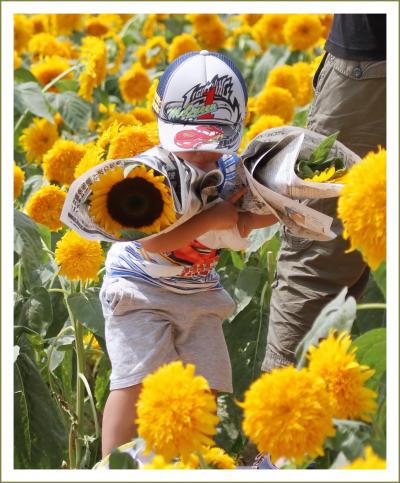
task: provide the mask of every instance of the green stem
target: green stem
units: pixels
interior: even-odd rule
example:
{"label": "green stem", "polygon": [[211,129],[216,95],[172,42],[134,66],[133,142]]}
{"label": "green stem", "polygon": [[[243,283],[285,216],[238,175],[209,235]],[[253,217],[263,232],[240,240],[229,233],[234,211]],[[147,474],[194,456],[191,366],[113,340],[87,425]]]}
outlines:
{"label": "green stem", "polygon": [[80,69],[81,64],[77,64],[67,69],[54,78],[47,84],[43,87],[42,91],[43,95],[45,93],[54,85],[60,80],[68,74],[76,70]]}
{"label": "green stem", "polygon": [[26,109],[20,117],[17,122],[14,128],[14,134],[17,133],[20,126],[25,119],[25,118],[30,111],[28,110],[30,109]]}
{"label": "green stem", "polygon": [[68,440],[68,449],[69,457],[70,469],[74,469],[76,468],[76,464],[74,448],[75,434],[74,424],[72,423],[70,427],[69,435]]}
{"label": "green stem", "polygon": [[260,299],[259,318],[258,328],[254,355],[252,371],[252,380],[256,379],[255,378],[255,373],[257,358],[258,349],[260,340],[262,324],[265,295],[270,285],[268,280],[265,282],[262,290]]}
{"label": "green stem", "polygon": [[386,309],[386,303],[368,303],[366,304],[358,304],[357,306],[357,310],[376,309]]}
{"label": "green stem", "polygon": [[22,272],[22,262],[23,261],[19,260],[18,265],[18,272],[17,289],[18,293],[21,294],[22,292],[23,287]]}
{"label": "green stem", "polygon": [[55,288],[50,288],[49,287],[48,292],[55,292],[62,293],[67,296],[69,295],[69,292],[63,289]]}
{"label": "green stem", "polygon": [[92,393],[88,382],[85,376],[81,373],[78,374],[78,375],[84,383],[89,399],[93,415],[94,422],[95,426],[95,432],[96,438],[100,438],[100,431],[99,426],[96,409]]}

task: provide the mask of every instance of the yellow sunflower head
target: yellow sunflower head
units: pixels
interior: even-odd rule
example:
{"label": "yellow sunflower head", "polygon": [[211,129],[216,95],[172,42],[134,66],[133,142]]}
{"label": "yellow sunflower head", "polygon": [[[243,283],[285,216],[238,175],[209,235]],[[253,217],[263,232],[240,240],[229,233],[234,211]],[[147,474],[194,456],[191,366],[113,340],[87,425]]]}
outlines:
{"label": "yellow sunflower head", "polygon": [[35,34],[43,32],[49,32],[50,30],[50,23],[51,19],[49,14],[34,14],[30,19],[33,26],[33,33]]}
{"label": "yellow sunflower head", "polygon": [[264,14],[257,22],[254,26],[255,36],[261,47],[265,48],[269,43],[280,45],[285,43],[283,32],[285,24],[289,17],[289,14]]}
{"label": "yellow sunflower head", "polygon": [[375,373],[369,367],[358,363],[354,353],[356,349],[350,349],[351,341],[350,335],[344,332],[337,336],[332,330],[328,337],[320,342],[318,347],[311,347],[308,355],[310,372],[324,380],[332,403],[334,417],[341,419],[362,419],[366,421],[371,421],[371,415],[376,411],[376,393],[370,389],[364,387],[364,382]]}
{"label": "yellow sunflower head", "polygon": [[26,15],[16,14],[14,16],[14,49],[19,53],[23,52],[28,44],[29,40],[33,33],[33,26],[31,21]]}
{"label": "yellow sunflower head", "polygon": [[119,71],[121,64],[124,59],[126,48],[124,43],[119,35],[113,34],[106,39],[106,45],[108,49],[108,62],[107,69],[110,74],[115,74]]}
{"label": "yellow sunflower head", "polygon": [[[55,78],[70,68],[68,61],[56,55],[45,57],[45,58],[34,64],[31,67],[32,74],[37,78],[42,85],[46,85],[50,82]],[[72,79],[74,73],[70,72],[63,79]],[[54,86],[51,90],[55,91],[56,89]]]}
{"label": "yellow sunflower head", "polygon": [[43,156],[43,173],[48,180],[57,182],[61,185],[65,185],[69,186],[74,180],[74,172],[76,167],[84,155],[86,150],[85,146],[70,140],[59,139],[54,144],[50,150]]}
{"label": "yellow sunflower head", "polygon": [[108,154],[108,159],[119,159],[133,157],[151,148],[156,144],[150,133],[145,126],[128,126],[123,128],[111,141]]}
{"label": "yellow sunflower head", "polygon": [[144,124],[151,123],[156,121],[156,117],[152,110],[142,107],[135,107],[131,112],[131,113],[142,125]]}
{"label": "yellow sunflower head", "polygon": [[138,433],[146,442],[148,450],[152,450],[161,455],[168,461],[177,456],[182,456],[183,459],[188,458],[194,451],[201,451],[206,447],[212,445],[211,437],[216,433],[216,425],[219,419],[216,415],[216,401],[204,377],[195,375],[195,367],[190,364],[184,366],[180,360],[163,366],[143,380],[143,386],[137,405],[137,415]]}
{"label": "yellow sunflower head", "polygon": [[238,15],[238,20],[240,20],[242,24],[252,26],[256,24],[261,18],[264,15],[260,14],[253,14],[246,13]]}
{"label": "yellow sunflower head", "polygon": [[379,147],[378,151],[368,153],[362,161],[351,167],[346,176],[346,181],[339,198],[338,205],[338,214],[344,225],[344,238],[350,240],[350,250],[360,250],[365,260],[372,269],[376,269],[380,263],[386,260],[386,150]]}
{"label": "yellow sunflower head", "polygon": [[19,140],[20,145],[26,153],[27,161],[40,163],[43,159],[43,155],[51,148],[58,138],[58,132],[57,125],[51,123],[45,119],[34,118],[33,123],[23,130]]}
{"label": "yellow sunflower head", "polygon": [[97,15],[92,15],[86,19],[86,33],[91,36],[102,37],[110,33],[118,31],[122,25],[122,21],[118,14],[99,14]]}
{"label": "yellow sunflower head", "polygon": [[84,69],[79,76],[80,88],[78,94],[88,101],[91,101],[94,88],[100,85],[106,77],[107,69],[107,50],[105,42],[101,39],[93,36],[88,36],[83,38],[81,49],[81,54],[80,59],[84,66]]}
{"label": "yellow sunflower head", "polygon": [[295,101],[292,95],[288,90],[281,87],[274,87],[276,86],[266,88],[260,93],[256,99],[255,108],[256,112],[260,115],[266,114],[269,115],[275,115],[280,117],[284,120],[285,124],[289,123],[293,118],[295,105]]}
{"label": "yellow sunflower head", "polygon": [[20,56],[18,55],[17,51],[14,50],[14,70],[20,68],[22,64],[22,60]]}
{"label": "yellow sunflower head", "polygon": [[276,67],[269,73],[265,88],[272,87],[280,87],[288,90],[292,95],[295,100],[298,93],[298,81],[292,66],[288,65],[282,65]]}
{"label": "yellow sunflower head", "polygon": [[217,14],[195,14],[193,25],[194,32],[201,42],[204,47],[212,51],[217,50],[223,47],[227,34],[226,26]]}
{"label": "yellow sunflower head", "polygon": [[75,179],[104,161],[105,160],[104,155],[104,151],[101,147],[94,143],[90,143],[85,146],[85,152],[84,154],[76,166],[74,172],[74,177]]}
{"label": "yellow sunflower head", "polygon": [[142,165],[138,165],[131,170],[126,178],[124,178],[123,169],[118,167],[110,170],[100,175],[98,180],[91,185],[92,194],[89,200],[89,212],[97,224],[107,232],[119,238],[121,230],[132,228],[138,231],[148,234],[156,233],[175,222],[176,216],[170,191],[165,182],[164,176],[156,176],[153,169],[149,169]]}
{"label": "yellow sunflower head", "polygon": [[317,15],[309,14],[298,14],[294,15],[291,15],[285,24],[284,29],[284,36],[286,42],[292,50],[305,50],[314,46],[319,40],[322,34],[322,25]]}
{"label": "yellow sunflower head", "polygon": [[[201,455],[207,467],[214,469],[235,469],[236,467],[234,460],[220,448],[213,446],[215,447],[210,447],[202,451]],[[178,463],[177,467],[183,469],[200,469],[200,460],[198,454],[191,454],[184,463],[182,460]]]}
{"label": "yellow sunflower head", "polygon": [[352,463],[348,465],[341,468],[342,469],[357,470],[362,469],[360,470],[365,470],[386,469],[386,461],[376,455],[370,446],[369,446],[364,449],[364,455],[352,461]]}
{"label": "yellow sunflower head", "polygon": [[150,110],[152,110],[152,106],[154,98],[157,88],[159,81],[158,79],[154,79],[151,84],[149,89],[146,95],[146,107]]}
{"label": "yellow sunflower head", "polygon": [[32,54],[33,58],[38,59],[36,58],[54,56],[68,57],[69,52],[65,45],[61,42],[57,40],[54,36],[46,32],[42,32],[34,35],[30,40],[28,45],[28,49]]}
{"label": "yellow sunflower head", "polygon": [[145,470],[169,469],[178,469],[178,467],[174,464],[172,464],[165,460],[163,456],[159,455],[155,455],[150,463],[144,465],[142,469]]}
{"label": "yellow sunflower head", "polygon": [[164,37],[162,36],[156,36],[147,40],[144,46],[140,47],[136,52],[136,56],[143,67],[148,69],[156,66],[162,62],[165,58],[168,45]]}
{"label": "yellow sunflower head", "polygon": [[304,106],[311,102],[313,98],[314,94],[312,83],[313,69],[313,65],[308,63],[302,62],[298,62],[292,65],[294,75],[296,76],[298,88],[296,98],[295,97],[296,103],[300,106]]}
{"label": "yellow sunflower head", "polygon": [[188,52],[201,50],[197,41],[192,35],[187,33],[183,33],[183,34],[175,36],[172,41],[169,47],[168,52],[168,62],[170,63],[180,56]]}
{"label": "yellow sunflower head", "polygon": [[98,278],[98,273],[104,261],[104,256],[103,251],[99,242],[85,239],[77,233],[73,231],[67,231],[61,239],[56,243],[55,258],[56,262],[60,267],[60,275],[64,276],[71,280],[82,280],[80,281],[92,280],[96,281]]}
{"label": "yellow sunflower head", "polygon": [[25,178],[25,174],[23,170],[14,162],[14,200],[18,198],[21,195],[23,188]]}
{"label": "yellow sunflower head", "polygon": [[333,14],[318,14],[318,17],[320,21],[322,28],[322,36],[325,40],[327,38],[330,31],[333,20]]}
{"label": "yellow sunflower head", "polygon": [[132,67],[123,74],[119,79],[119,84],[122,96],[125,101],[133,104],[141,101],[145,98],[148,91],[151,85],[151,81],[145,69],[141,65],[140,63],[135,63]]}
{"label": "yellow sunflower head", "polygon": [[318,455],[323,455],[323,443],[328,436],[333,436],[335,432],[332,422],[332,409],[324,381],[305,369],[297,370],[291,366],[275,369],[270,373],[266,373],[253,383],[245,394],[245,400],[241,405],[244,409],[244,416],[243,427],[245,434],[251,438],[261,452],[270,453],[273,460],[283,457],[295,460],[298,464],[307,456],[312,458]]}
{"label": "yellow sunflower head", "polygon": [[28,215],[36,222],[46,226],[52,231],[58,231],[64,226],[60,219],[61,212],[66,198],[66,192],[57,186],[51,185],[47,185],[42,187],[29,198],[25,208]]}
{"label": "yellow sunflower head", "polygon": [[84,15],[80,14],[64,14],[50,14],[50,20],[52,33],[56,35],[70,35],[74,31],[79,31],[81,30],[84,18]]}

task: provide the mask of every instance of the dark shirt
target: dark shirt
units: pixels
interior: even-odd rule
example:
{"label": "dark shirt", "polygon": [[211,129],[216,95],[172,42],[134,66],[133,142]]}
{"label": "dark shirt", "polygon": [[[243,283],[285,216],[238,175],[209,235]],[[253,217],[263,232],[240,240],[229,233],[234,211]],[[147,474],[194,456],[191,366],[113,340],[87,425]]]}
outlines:
{"label": "dark shirt", "polygon": [[336,57],[348,60],[386,60],[386,14],[335,14],[329,35],[325,45],[325,50]]}

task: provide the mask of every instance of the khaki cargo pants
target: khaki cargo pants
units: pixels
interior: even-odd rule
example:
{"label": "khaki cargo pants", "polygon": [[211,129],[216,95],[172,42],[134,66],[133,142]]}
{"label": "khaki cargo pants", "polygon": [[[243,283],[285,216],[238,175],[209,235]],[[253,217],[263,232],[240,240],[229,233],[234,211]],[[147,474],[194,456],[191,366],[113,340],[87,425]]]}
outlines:
{"label": "khaki cargo pants", "polygon": [[[339,236],[334,240],[327,242],[312,241],[292,236],[283,228],[281,249],[278,258],[276,277],[272,291],[266,353],[262,367],[262,371],[269,371],[276,367],[281,367],[295,362],[295,351],[298,344],[311,327],[315,319],[323,307],[336,296],[344,286],[349,287],[349,293],[357,298],[361,296],[368,280],[369,271],[358,252],[344,253],[349,244],[340,236],[342,229],[340,221],[336,217],[332,228]],[[371,150],[376,150],[378,145],[386,146],[386,61],[348,61],[326,54],[314,77],[315,98],[308,117],[308,128],[326,135],[340,130],[338,139],[361,157]],[[336,199],[308,201],[308,205],[331,216],[336,216]]]}

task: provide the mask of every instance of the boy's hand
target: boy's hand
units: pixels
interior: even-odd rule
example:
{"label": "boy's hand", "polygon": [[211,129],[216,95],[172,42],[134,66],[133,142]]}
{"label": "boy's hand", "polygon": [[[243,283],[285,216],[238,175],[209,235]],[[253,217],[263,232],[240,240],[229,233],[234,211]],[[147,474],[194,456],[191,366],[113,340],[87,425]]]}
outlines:
{"label": "boy's hand", "polygon": [[247,238],[247,237],[253,229],[266,227],[274,224],[280,221],[273,215],[258,215],[253,213],[247,212],[242,212],[238,214],[238,220],[237,224],[239,233],[242,238]]}
{"label": "boy's hand", "polygon": [[203,212],[207,219],[209,225],[209,229],[222,230],[232,228],[237,224],[238,220],[238,215],[237,208],[229,201],[222,201],[217,203],[210,208]]}

